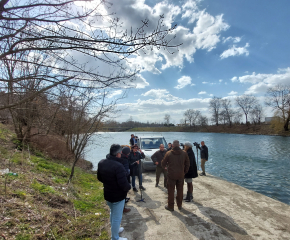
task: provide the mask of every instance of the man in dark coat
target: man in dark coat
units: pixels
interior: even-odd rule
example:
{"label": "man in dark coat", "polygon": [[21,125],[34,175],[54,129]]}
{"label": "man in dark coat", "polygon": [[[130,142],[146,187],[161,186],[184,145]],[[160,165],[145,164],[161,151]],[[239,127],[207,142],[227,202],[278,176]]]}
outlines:
{"label": "man in dark coat", "polygon": [[104,189],[104,197],[110,209],[111,236],[111,240],[127,240],[127,238],[123,238],[119,237],[119,231],[123,230],[123,228],[120,228],[120,225],[122,218],[124,206],[126,194],[130,189],[131,187],[127,180],[127,173],[122,163],[121,156],[122,149],[120,145],[116,144],[112,144],[110,150],[110,154],[108,154],[106,159],[101,160],[98,164],[97,177],[99,181],[103,183]]}
{"label": "man in dark coat", "polygon": [[[127,179],[130,184],[130,177],[129,160],[130,148],[128,147],[124,147],[122,150],[121,158],[123,162],[123,164],[127,173]],[[126,213],[131,211],[131,209],[124,206],[123,214],[124,213]],[[125,199],[125,205],[130,199],[131,198],[127,198],[127,195]]]}
{"label": "man in dark coat", "polygon": [[161,150],[156,151],[151,157],[152,160],[156,166],[156,182],[155,187],[158,187],[160,176],[162,172],[164,176],[164,187],[167,188],[167,169],[163,169],[161,165],[161,162],[167,151],[166,150],[163,144],[160,144],[159,149]]}
{"label": "man in dark coat", "polygon": [[204,142],[205,141],[201,141],[201,148],[199,145],[198,147],[200,150],[201,159],[201,163],[202,173],[199,175],[203,176],[206,176],[205,169],[205,162],[208,161],[208,149]]}
{"label": "man in dark coat", "polygon": [[133,191],[138,192],[138,191],[135,184],[135,177],[138,176],[139,182],[139,188],[142,190],[146,190],[142,185],[142,169],[141,165],[142,165],[141,159],[145,158],[145,156],[143,152],[139,149],[138,145],[134,145],[132,148],[132,150],[130,153],[129,158],[130,174],[132,178],[132,183]]}
{"label": "man in dark coat", "polygon": [[188,155],[190,162],[190,166],[188,171],[185,175],[184,177],[186,178],[184,180],[187,184],[187,195],[185,199],[183,199],[187,202],[190,202],[193,198],[193,194],[192,196],[193,191],[192,178],[194,178],[198,177],[197,169],[194,152],[193,152],[192,148],[192,144],[189,142],[185,142],[184,146],[184,150]]}
{"label": "man in dark coat", "polygon": [[188,171],[190,164],[188,156],[184,151],[180,149],[178,140],[174,140],[176,141],[173,141],[173,148],[172,150],[167,152],[164,157],[161,163],[162,167],[165,168],[167,167],[168,171],[167,177],[168,199],[168,205],[165,206],[165,209],[170,211],[174,211],[174,197],[175,185],[177,190],[176,200],[178,208],[180,211],[182,209],[183,191],[184,180],[184,176]]}
{"label": "man in dark coat", "polygon": [[134,134],[131,134],[130,143],[130,145],[131,147],[135,145],[135,138]]}

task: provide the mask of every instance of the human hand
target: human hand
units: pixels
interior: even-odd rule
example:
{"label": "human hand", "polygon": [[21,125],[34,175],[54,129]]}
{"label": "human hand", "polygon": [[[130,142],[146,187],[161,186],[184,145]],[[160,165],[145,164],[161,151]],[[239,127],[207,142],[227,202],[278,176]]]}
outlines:
{"label": "human hand", "polygon": [[138,164],[139,164],[139,160],[135,162],[137,163]]}
{"label": "human hand", "polygon": [[156,162],[154,163],[157,165],[160,163]]}

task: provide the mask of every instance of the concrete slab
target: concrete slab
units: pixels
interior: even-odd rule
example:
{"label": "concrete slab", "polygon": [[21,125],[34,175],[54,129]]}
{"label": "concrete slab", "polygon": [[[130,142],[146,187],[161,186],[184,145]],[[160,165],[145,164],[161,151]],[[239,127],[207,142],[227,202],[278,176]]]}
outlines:
{"label": "concrete slab", "polygon": [[[183,201],[183,209],[179,211],[175,205],[175,211],[171,212],[164,209],[164,207],[167,203],[167,190],[163,187],[163,180],[159,185],[159,187],[155,187],[155,172],[143,173],[143,185],[146,189],[142,194],[146,202],[137,202],[140,198],[140,190],[136,193],[131,190],[128,195],[131,199],[126,205],[131,211],[123,215],[121,226],[125,228],[124,232],[119,236],[134,240],[139,240],[144,239],[148,240],[195,239],[205,240],[218,239],[231,240],[236,239],[241,240],[256,239],[267,240],[290,239],[290,206],[273,199],[210,175],[197,177],[193,181],[193,202],[187,203]],[[184,184],[184,196],[187,190]]]}

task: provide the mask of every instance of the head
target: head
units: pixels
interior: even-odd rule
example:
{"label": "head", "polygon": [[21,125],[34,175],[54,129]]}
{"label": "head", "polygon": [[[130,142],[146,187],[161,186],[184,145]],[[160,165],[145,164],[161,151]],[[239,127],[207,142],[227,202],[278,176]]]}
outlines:
{"label": "head", "polygon": [[172,145],[173,149],[175,147],[179,147],[180,145],[178,140],[174,140]]}
{"label": "head", "polygon": [[189,142],[185,142],[184,145],[184,150],[187,151],[188,149],[192,148],[192,144]]}
{"label": "head", "polygon": [[121,156],[122,151],[122,147],[118,144],[112,144],[110,148],[110,155],[114,156],[118,158],[122,157]]}
{"label": "head", "polygon": [[130,153],[130,148],[128,147],[124,147],[122,150],[122,154],[127,155],[127,157]]}
{"label": "head", "polygon": [[204,146],[205,145],[204,141],[201,141],[201,145]]}
{"label": "head", "polygon": [[131,138],[134,138],[134,134],[131,134]]}
{"label": "head", "polygon": [[164,146],[165,145],[161,144],[159,146],[160,151],[164,151]]}
{"label": "head", "polygon": [[173,146],[172,145],[171,143],[168,143],[168,146],[169,148]]}
{"label": "head", "polygon": [[132,148],[134,153],[137,152],[139,148],[138,145],[135,144],[133,147],[134,148]]}

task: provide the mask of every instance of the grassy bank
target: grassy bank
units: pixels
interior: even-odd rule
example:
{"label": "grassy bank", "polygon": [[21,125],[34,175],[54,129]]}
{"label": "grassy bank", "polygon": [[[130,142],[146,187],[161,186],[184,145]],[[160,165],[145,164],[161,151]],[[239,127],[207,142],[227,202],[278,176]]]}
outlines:
{"label": "grassy bank", "polygon": [[109,212],[106,204],[103,198],[103,186],[97,179],[95,175],[78,168],[77,168],[72,182],[68,185],[67,183],[70,172],[70,167],[56,162],[45,156],[40,152],[20,151],[16,151],[13,142],[14,137],[11,131],[0,124],[0,170],[2,171],[8,168],[10,172],[16,173],[18,175],[0,174],[0,235],[4,239],[15,239],[19,240],[40,239],[109,239]]}

